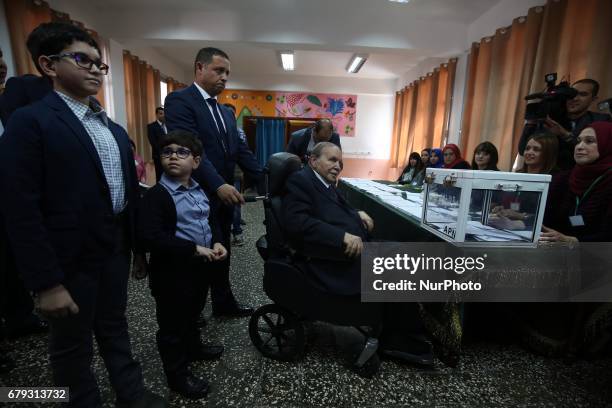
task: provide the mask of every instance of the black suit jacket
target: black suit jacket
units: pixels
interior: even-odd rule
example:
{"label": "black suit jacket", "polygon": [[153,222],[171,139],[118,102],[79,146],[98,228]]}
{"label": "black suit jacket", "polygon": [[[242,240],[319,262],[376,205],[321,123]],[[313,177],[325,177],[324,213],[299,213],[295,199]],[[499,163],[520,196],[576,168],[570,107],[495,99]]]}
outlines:
{"label": "black suit jacket", "polygon": [[[290,153],[294,154],[301,158],[303,162],[307,161],[307,149],[311,138],[313,127],[302,129],[293,133],[290,140],[286,151]],[[330,142],[336,144],[341,150],[340,138],[339,134],[334,132],[331,137]]]}
{"label": "black suit jacket", "polygon": [[40,100],[53,90],[52,82],[46,78],[34,75],[28,74],[22,76],[9,78],[6,84],[4,92],[0,97],[0,119],[5,129],[9,118],[15,110]]}
{"label": "black suit jacket", "polygon": [[[190,262],[194,257],[196,246],[194,242],[182,238],[176,237],[177,212],[174,201],[165,187],[158,183],[146,192],[139,207],[138,224],[138,236],[145,250],[151,253],[150,259],[151,287],[156,290],[155,285],[159,282],[164,282],[163,275],[178,277],[175,273],[180,273],[184,267],[188,267]],[[222,242],[222,235],[218,220],[218,200],[209,200],[210,210],[208,219],[212,234],[212,243]]]}
{"label": "black suit jacket", "polygon": [[235,118],[232,112],[226,107],[219,105],[222,117],[227,129],[227,147],[223,147],[222,140],[206,101],[193,83],[190,87],[174,92],[167,96],[164,104],[167,128],[169,132],[176,129],[186,130],[198,135],[204,147],[204,152],[200,166],[191,176],[209,192],[214,193],[223,183],[233,185],[235,164],[238,164],[242,170],[254,179],[260,179],[262,175],[262,169],[257,160],[246,144],[239,136]]}
{"label": "black suit jacket", "polygon": [[161,165],[161,161],[159,155],[159,142],[162,136],[165,134],[160,124],[156,121],[155,121],[147,125],[147,133],[148,139],[152,149],[152,157],[154,162],[156,173],[156,178],[158,182],[160,180],[163,169]]}
{"label": "black suit jacket", "polygon": [[[291,243],[299,252],[301,248],[316,246],[336,250],[338,254],[342,254],[344,236],[346,232],[361,237],[365,242],[368,238],[367,233],[356,210],[351,207],[344,199],[335,192],[335,187],[326,188],[316,176],[311,167],[307,167],[291,175],[287,182],[285,195],[282,201],[282,225]],[[312,258],[302,265],[318,281],[330,292],[345,295],[360,294],[360,259],[328,260]]]}
{"label": "black suit jacket", "polygon": [[[65,278],[90,271],[82,266],[83,258],[92,261],[105,259],[116,251],[116,225],[109,189],[98,154],[90,137],[79,120],[59,96],[52,92],[38,102],[18,110],[11,116],[4,135],[0,140],[0,189],[3,197],[0,204],[5,220],[10,243],[27,289],[37,291],[52,287],[63,282]],[[135,212],[138,185],[133,157],[127,133],[120,126],[109,120],[109,127],[119,147],[126,188],[127,207],[125,211],[133,245]]]}

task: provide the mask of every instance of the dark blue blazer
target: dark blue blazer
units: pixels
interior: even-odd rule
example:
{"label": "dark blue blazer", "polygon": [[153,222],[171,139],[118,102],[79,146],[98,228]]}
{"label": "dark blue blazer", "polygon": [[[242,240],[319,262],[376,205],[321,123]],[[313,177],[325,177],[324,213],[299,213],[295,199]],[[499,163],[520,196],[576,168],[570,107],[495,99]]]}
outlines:
{"label": "dark blue blazer", "polygon": [[[322,253],[333,254],[334,249],[338,255],[343,253],[343,241],[345,232],[361,237],[363,241],[367,241],[368,235],[356,210],[349,205],[342,197],[325,188],[308,165],[301,170],[291,175],[286,183],[286,192],[282,200],[282,225],[287,236],[293,247],[299,251],[306,249],[311,255],[313,248],[319,247]],[[332,293],[347,295],[360,294],[360,258],[352,259],[337,256],[337,260],[317,259],[316,254],[301,266],[306,270],[325,288]]]}
{"label": "dark blue blazer", "polygon": [[[37,291],[52,287],[64,281],[67,277],[82,273],[90,273],[95,262],[107,258],[116,250],[116,230],[109,188],[104,175],[100,159],[90,137],[79,120],[59,96],[52,92],[38,102],[18,110],[11,116],[4,135],[0,140],[0,189],[3,197],[0,204],[5,220],[10,244],[27,289]],[[119,146],[128,202],[126,213],[130,233],[133,238],[138,185],[133,156],[127,134],[123,128],[109,120],[109,127]]]}
{"label": "dark blue blazer", "polygon": [[259,179],[263,173],[261,167],[245,142],[240,139],[233,113],[224,106],[219,105],[222,116],[228,131],[228,143],[227,150],[223,148],[222,140],[206,102],[194,84],[189,87],[169,94],[166,98],[164,104],[167,128],[169,132],[178,129],[186,130],[198,135],[204,147],[204,154],[199,168],[192,174],[193,178],[209,192],[215,193],[218,188],[225,183],[233,185],[235,164],[238,164],[243,171],[255,179]]}
{"label": "dark blue blazer", "polygon": [[29,74],[21,76],[8,78],[4,92],[0,97],[0,119],[5,128],[12,113],[19,108],[40,100],[53,90],[51,81],[46,78]]}
{"label": "dark blue blazer", "polygon": [[[301,158],[304,162],[307,152],[308,145],[310,141],[313,128],[309,126],[309,128],[302,129],[292,133],[291,138],[287,146],[287,152],[294,154]],[[336,144],[341,150],[340,138],[339,133],[333,132],[331,137],[330,142]]]}

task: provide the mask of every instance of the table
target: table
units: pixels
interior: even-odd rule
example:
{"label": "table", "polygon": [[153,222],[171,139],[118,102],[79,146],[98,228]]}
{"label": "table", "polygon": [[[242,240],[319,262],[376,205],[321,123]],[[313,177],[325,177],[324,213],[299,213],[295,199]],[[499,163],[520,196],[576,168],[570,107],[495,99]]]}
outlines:
{"label": "table", "polygon": [[[415,203],[421,202],[420,193],[404,191],[394,188],[392,182],[379,180],[375,181],[349,178],[340,179],[337,190],[354,208],[364,211],[374,219],[375,227],[372,234],[374,239],[399,242],[443,242],[441,239],[420,226],[420,211],[415,204],[412,208],[418,210],[410,212],[403,210],[393,203],[406,199]],[[380,196],[369,191],[380,188]],[[389,196],[388,200],[382,199]]]}

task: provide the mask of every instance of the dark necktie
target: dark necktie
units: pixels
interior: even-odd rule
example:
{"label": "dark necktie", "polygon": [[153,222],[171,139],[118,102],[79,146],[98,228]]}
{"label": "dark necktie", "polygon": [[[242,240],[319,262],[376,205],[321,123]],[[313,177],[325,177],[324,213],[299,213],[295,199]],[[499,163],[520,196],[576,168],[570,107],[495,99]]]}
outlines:
{"label": "dark necktie", "polygon": [[208,98],[207,101],[211,107],[217,126],[218,131],[220,136],[220,140],[224,150],[227,152],[227,133],[223,125],[223,122],[219,113],[217,105],[217,100],[214,98]]}

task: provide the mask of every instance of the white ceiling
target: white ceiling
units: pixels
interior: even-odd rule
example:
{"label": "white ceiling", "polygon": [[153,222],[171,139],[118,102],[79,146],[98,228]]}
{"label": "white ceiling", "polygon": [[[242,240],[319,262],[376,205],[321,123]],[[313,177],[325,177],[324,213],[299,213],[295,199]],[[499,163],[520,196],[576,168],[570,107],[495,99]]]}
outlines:
{"label": "white ceiling", "polygon": [[[129,48],[151,48],[172,61],[187,73],[191,71],[197,49],[209,45],[219,47],[231,56],[233,75],[284,75],[382,79],[396,79],[427,58],[454,56],[466,48],[468,26],[500,0],[412,0],[407,4],[392,3],[387,0],[109,0],[90,0],[86,3],[78,1],[96,21],[96,28],[104,35],[115,39]],[[287,74],[280,67],[277,51],[295,49],[296,70]],[[345,69],[352,55],[357,52],[371,54],[369,59],[358,74],[348,74]]]}

